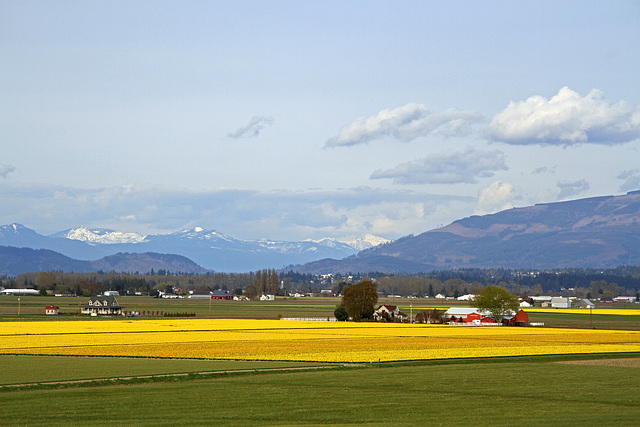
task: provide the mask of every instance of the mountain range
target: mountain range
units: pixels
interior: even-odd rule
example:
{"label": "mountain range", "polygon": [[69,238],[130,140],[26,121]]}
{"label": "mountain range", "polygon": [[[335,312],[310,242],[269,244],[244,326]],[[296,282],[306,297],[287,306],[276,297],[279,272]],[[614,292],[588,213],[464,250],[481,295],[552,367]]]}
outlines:
{"label": "mountain range", "polygon": [[[197,227],[169,234],[142,235],[134,233],[126,233],[108,229],[79,227],[62,231],[48,236],[42,235],[22,225],[14,223],[0,227],[0,246],[51,250],[77,261],[94,261],[117,254],[176,254],[192,260],[195,264],[186,270],[161,268],[172,271],[194,272],[199,269],[229,272],[240,272],[253,271],[265,268],[279,268],[293,264],[299,264],[325,258],[343,258],[378,244],[388,241],[372,235],[365,235],[351,242],[342,242],[331,239],[316,241],[309,240],[299,242],[277,241],[265,239],[259,240],[240,240],[218,232]],[[141,262],[138,271],[147,272],[151,267],[144,269]],[[1,270],[0,274],[11,274]],[[115,271],[136,271],[115,269]]]}
{"label": "mountain range", "polygon": [[[201,272],[207,270],[227,272],[244,272],[267,268],[284,268],[314,274],[359,272],[414,273],[467,268],[542,269],[563,268],[611,268],[624,265],[640,265],[640,190],[625,195],[597,197],[515,208],[488,215],[468,217],[418,235],[410,235],[391,242],[372,236],[364,236],[360,242],[345,243],[334,240],[291,242],[266,240],[239,240],[223,234],[198,227],[164,235],[141,235],[104,229],[76,228],[45,236],[18,224],[0,226],[0,246],[13,247],[0,250],[0,274],[12,274],[27,266],[41,270],[86,271],[85,269],[132,272],[163,269],[175,272]],[[31,252],[16,254],[16,248],[30,248]],[[19,269],[20,255],[24,265]]]}
{"label": "mountain range", "polygon": [[541,269],[576,267],[574,268],[610,268],[627,265],[640,265],[640,190],[618,196],[605,196],[515,208],[489,215],[468,217],[454,222],[444,227],[428,231],[416,236],[409,236],[366,250],[341,260],[321,260],[294,267],[301,273],[332,273],[363,272],[412,273],[451,269],[472,268]]}

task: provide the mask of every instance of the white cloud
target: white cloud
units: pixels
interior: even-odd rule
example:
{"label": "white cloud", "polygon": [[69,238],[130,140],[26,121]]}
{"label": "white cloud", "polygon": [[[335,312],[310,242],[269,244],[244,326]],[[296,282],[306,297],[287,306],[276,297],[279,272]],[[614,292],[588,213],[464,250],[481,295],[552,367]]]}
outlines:
{"label": "white cloud", "polygon": [[579,194],[589,189],[590,187],[589,183],[583,179],[578,181],[570,182],[561,182],[556,185],[560,188],[560,192],[558,196],[558,200],[564,200],[570,198]]}
{"label": "white cloud", "polygon": [[228,137],[236,139],[240,138],[251,137],[257,137],[262,129],[267,125],[271,125],[274,121],[273,117],[269,116],[255,116],[251,118],[248,124],[245,125],[236,130],[235,132],[227,134]]}
{"label": "white cloud", "polygon": [[339,134],[326,142],[326,147],[347,146],[367,143],[372,140],[384,137],[391,137],[406,142],[431,133],[437,131],[441,134],[448,137],[465,135],[470,133],[470,127],[483,117],[478,113],[473,111],[463,111],[452,109],[439,113],[432,113],[425,105],[411,103],[404,106],[390,110],[383,110],[374,116],[357,118],[352,123],[341,128]]}
{"label": "white cloud", "polygon": [[513,201],[517,196],[512,184],[506,182],[498,181],[493,183],[488,187],[480,190],[476,212],[476,214],[481,215],[492,213],[512,208],[513,206]]}
{"label": "white cloud", "polygon": [[7,175],[15,170],[15,167],[11,165],[7,165],[3,164],[0,163],[0,177],[5,178],[7,177]]}
{"label": "white cloud", "polygon": [[614,102],[605,98],[602,91],[593,89],[584,97],[564,86],[557,94],[549,99],[541,96],[532,96],[524,101],[512,102],[501,112],[495,116],[486,130],[486,134],[490,139],[507,143],[523,145],[532,144],[549,144],[570,145],[582,143],[616,144],[626,142],[640,138],[640,107],[623,100]]}
{"label": "white cloud", "polygon": [[391,178],[398,184],[417,184],[436,183],[443,184],[466,183],[477,183],[477,178],[492,177],[495,171],[508,169],[505,163],[504,154],[500,151],[479,151],[468,147],[464,152],[452,152],[435,154],[418,160],[401,164],[391,169],[374,171],[370,178],[375,179]]}

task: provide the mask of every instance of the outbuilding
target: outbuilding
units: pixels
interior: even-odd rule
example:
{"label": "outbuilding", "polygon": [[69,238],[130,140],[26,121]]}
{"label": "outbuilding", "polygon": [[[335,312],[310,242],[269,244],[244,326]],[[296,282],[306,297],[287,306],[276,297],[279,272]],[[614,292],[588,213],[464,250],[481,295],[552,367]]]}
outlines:
{"label": "outbuilding", "polygon": [[554,308],[571,308],[571,301],[569,298],[565,297],[553,297],[551,300],[551,307]]}
{"label": "outbuilding", "polygon": [[225,290],[216,290],[211,293],[211,299],[218,300],[232,300],[233,296],[229,291]]}
{"label": "outbuilding", "polygon": [[45,307],[45,314],[48,315],[58,315],[59,313],[59,308],[60,307],[51,305]]}

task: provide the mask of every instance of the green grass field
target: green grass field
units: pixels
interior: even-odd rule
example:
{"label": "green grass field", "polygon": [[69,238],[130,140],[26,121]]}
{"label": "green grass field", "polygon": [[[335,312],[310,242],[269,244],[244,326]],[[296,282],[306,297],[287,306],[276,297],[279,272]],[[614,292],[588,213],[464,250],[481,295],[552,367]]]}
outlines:
{"label": "green grass field", "polygon": [[[334,370],[276,371],[237,375],[223,375],[206,379],[84,386],[12,391],[6,388],[0,390],[2,405],[0,424],[6,426],[31,425],[351,425],[559,425],[636,425],[640,414],[640,360],[627,357],[614,359],[596,359],[594,366],[578,357],[579,364],[558,363],[572,358],[558,357],[372,365]],[[117,360],[96,359],[94,369],[98,373]],[[26,365],[48,364],[47,359],[21,358]],[[178,367],[183,361],[176,361],[177,373],[194,368],[188,364]],[[71,370],[66,370],[67,379],[75,378]],[[72,358],[64,358],[69,365],[76,363]],[[172,371],[162,367],[159,372]]]}

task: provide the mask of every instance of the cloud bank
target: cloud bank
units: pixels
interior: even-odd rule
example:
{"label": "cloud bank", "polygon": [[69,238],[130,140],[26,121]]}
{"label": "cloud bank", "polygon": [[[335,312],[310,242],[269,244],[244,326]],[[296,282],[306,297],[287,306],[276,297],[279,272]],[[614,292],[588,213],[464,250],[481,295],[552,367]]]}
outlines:
{"label": "cloud bank", "polygon": [[541,96],[533,96],[523,101],[512,102],[501,112],[494,117],[485,132],[486,136],[490,139],[516,145],[539,144],[555,144],[568,146],[583,143],[615,144],[627,142],[640,138],[640,107],[623,100],[614,102],[605,98],[602,91],[593,89],[584,97],[564,86],[557,94],[549,99]]}
{"label": "cloud bank", "polygon": [[395,184],[441,184],[476,183],[478,178],[493,177],[495,171],[508,169],[505,163],[504,153],[497,151],[480,151],[468,147],[465,151],[434,154],[418,160],[401,164],[392,169],[375,171],[369,178],[374,179],[392,179]]}
{"label": "cloud bank", "polygon": [[474,202],[473,198],[451,195],[435,195],[422,192],[390,190],[362,187],[328,190],[286,191],[216,190],[197,191],[181,188],[168,189],[159,187],[130,185],[110,188],[88,189],[30,184],[14,184],[4,183],[0,192],[0,205],[14,207],[10,212],[0,212],[0,225],[17,222],[43,233],[52,233],[76,226],[101,227],[144,234],[172,232],[187,227],[200,226],[207,229],[214,229],[234,237],[245,239],[274,238],[288,240],[331,237],[339,238],[368,233],[394,238],[421,230],[432,229],[436,224],[456,220],[451,212],[459,212],[462,206],[471,206]]}
{"label": "cloud bank", "polygon": [[404,106],[390,110],[383,110],[374,116],[357,118],[352,123],[341,128],[337,136],[333,137],[326,141],[325,147],[350,146],[360,144],[365,144],[373,140],[385,137],[391,137],[406,142],[436,132],[448,137],[467,135],[470,131],[471,126],[483,117],[478,113],[473,111],[463,111],[452,109],[439,113],[432,113],[425,105],[411,103]]}
{"label": "cloud bank", "polygon": [[249,122],[232,133],[227,134],[227,136],[234,139],[251,137],[255,137],[259,136],[260,131],[267,125],[271,125],[274,121],[273,117],[269,116],[253,116]]}

